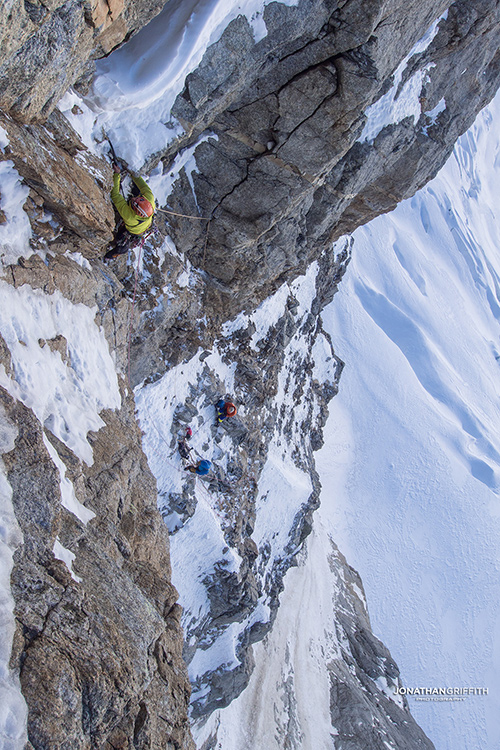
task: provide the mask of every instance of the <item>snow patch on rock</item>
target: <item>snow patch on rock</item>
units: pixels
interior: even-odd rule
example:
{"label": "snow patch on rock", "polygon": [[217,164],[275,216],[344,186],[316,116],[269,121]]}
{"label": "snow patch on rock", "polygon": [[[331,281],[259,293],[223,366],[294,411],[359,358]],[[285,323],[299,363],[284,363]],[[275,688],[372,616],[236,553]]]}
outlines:
{"label": "snow patch on rock", "polygon": [[[15,288],[0,280],[2,303],[0,310],[0,332],[10,352],[12,361],[11,373],[7,373],[4,366],[0,367],[0,383],[14,397],[32,409],[42,424],[48,428],[82,460],[92,465],[92,449],[87,439],[87,432],[98,430],[105,424],[99,415],[104,408],[118,409],[121,401],[116,372],[106,339],[94,321],[96,310],[81,304],[72,305],[58,290],[51,296],[25,285]],[[66,357],[50,343],[58,341],[66,348]]]}

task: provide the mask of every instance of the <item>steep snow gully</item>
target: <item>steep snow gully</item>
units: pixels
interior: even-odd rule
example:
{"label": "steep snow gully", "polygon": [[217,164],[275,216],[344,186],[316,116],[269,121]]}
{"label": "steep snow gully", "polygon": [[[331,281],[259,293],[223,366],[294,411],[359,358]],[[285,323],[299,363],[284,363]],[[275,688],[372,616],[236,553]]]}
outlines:
{"label": "steep snow gully", "polygon": [[[226,323],[210,352],[203,351],[134,390],[145,455],[158,483],[158,506],[171,533],[172,576],[182,605],[192,695],[194,739],[202,750],[339,749],[336,672],[344,670],[345,684],[357,670],[344,656],[353,651],[348,622],[370,622],[402,670],[400,677],[388,651],[374,652],[373,686],[361,685],[381,713],[367,713],[373,726],[407,705],[437,750],[496,750],[500,745],[500,509],[500,403],[500,210],[497,203],[500,172],[500,94],[459,141],[440,174],[414,197],[335,244],[332,258],[352,257],[339,291],[313,328],[311,310],[316,304],[324,268],[319,260],[293,282],[285,283],[255,310]],[[103,154],[102,127],[110,134],[120,155],[138,169],[183,131],[169,112],[187,77],[231,20],[246,13],[256,42],[267,34],[262,15],[267,0],[172,0],[153,24],[99,64],[86,100],[71,90],[58,105],[91,152]],[[0,332],[10,352],[9,367],[0,366],[0,383],[88,467],[93,462],[90,433],[103,427],[102,411],[118,409],[122,400],[113,359],[102,329],[95,325],[96,308],[70,303],[57,289],[53,294],[1,282]],[[26,743],[26,710],[16,673],[8,668],[15,622],[9,582],[14,551],[22,544],[4,464],[0,461],[1,519],[1,590],[0,737],[4,748],[21,749]],[[259,472],[255,506],[241,507],[251,515],[246,548],[227,545],[232,499],[185,474],[175,449],[179,429],[194,424],[193,452],[209,458],[218,469],[218,487],[241,480],[242,466]],[[28,193],[9,160],[0,162],[0,245],[4,267],[27,252],[31,231],[23,206]],[[358,142],[371,142],[384,126],[418,118],[426,67],[403,79],[410,54],[395,72],[393,88],[366,112],[369,120]],[[276,430],[244,401],[244,390],[259,373],[238,371],[238,354],[267,352],[279,336],[283,346],[266,375],[278,415]],[[62,504],[85,526],[96,514],[79,502],[56,448],[44,437],[46,449],[58,472]],[[160,167],[150,175],[156,195],[165,200],[182,168],[191,184],[198,165],[189,148],[165,175]],[[224,392],[242,395],[236,427],[214,426],[213,399]],[[326,417],[326,396],[334,393],[345,361],[339,394],[330,402],[323,446],[314,461],[302,433]],[[222,579],[242,587],[234,616],[217,617]],[[0,442],[2,452],[12,451],[18,430],[1,409]],[[57,538],[52,553],[65,564],[74,582],[82,582],[72,567],[76,555]],[[318,476],[323,490],[311,533],[304,544],[298,517],[317,508]],[[177,288],[196,291],[195,271],[183,258],[185,269],[176,279]],[[424,52],[446,13],[434,21],[412,52]],[[407,748],[382,728],[378,748]],[[252,427],[255,453],[247,455],[239,443]],[[430,125],[447,107],[443,98],[427,115]],[[255,549],[265,550],[255,575],[249,572]],[[253,664],[240,645],[266,636],[253,646]],[[227,674],[238,697],[226,706]],[[157,254],[179,255],[168,239]],[[0,127],[0,150],[8,147],[8,136]],[[74,254],[72,259],[84,268],[88,262]],[[64,338],[68,349],[53,349]]]}

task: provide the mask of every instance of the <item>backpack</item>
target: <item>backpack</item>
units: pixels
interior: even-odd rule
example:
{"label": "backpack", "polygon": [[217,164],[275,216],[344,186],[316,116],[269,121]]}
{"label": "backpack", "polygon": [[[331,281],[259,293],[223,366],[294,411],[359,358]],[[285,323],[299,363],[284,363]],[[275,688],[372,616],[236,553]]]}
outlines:
{"label": "backpack", "polygon": [[210,461],[206,460],[201,460],[198,465],[196,471],[197,474],[203,476],[208,474],[210,469],[211,463]]}

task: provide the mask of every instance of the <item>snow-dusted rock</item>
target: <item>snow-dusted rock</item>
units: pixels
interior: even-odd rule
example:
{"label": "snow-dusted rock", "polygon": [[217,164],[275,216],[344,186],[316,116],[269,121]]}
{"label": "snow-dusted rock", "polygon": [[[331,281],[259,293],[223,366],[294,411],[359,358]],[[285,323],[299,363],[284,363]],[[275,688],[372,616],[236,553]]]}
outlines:
{"label": "snow-dusted rock", "polygon": [[[24,3],[12,28],[4,25],[2,115],[0,130],[2,279],[0,378],[4,408],[20,433],[3,458],[24,543],[15,553],[12,578],[17,624],[12,656],[28,706],[28,736],[33,747],[192,747],[186,713],[189,691],[181,647],[176,585],[184,611],[185,656],[193,689],[192,713],[200,726],[214,711],[236,699],[249,683],[254,663],[252,646],[264,638],[276,620],[284,580],[310,534],[320,489],[312,453],[322,445],[322,429],[343,368],[318,317],[337,289],[350,257],[349,241],[332,251],[332,239],[388,209],[422,185],[444,160],[454,140],[497,88],[498,8],[494,0],[336,2],[301,0],[296,3],[264,3],[253,19],[233,13],[231,25],[190,74],[171,114],[141,106],[130,120],[142,136],[132,138],[131,157],[155,168],[151,179],[162,206],[190,217],[159,217],[160,236],[106,267],[98,258],[114,224],[107,195],[111,173],[92,131],[99,118],[72,92],[45,124],[24,126],[13,120],[43,119],[78,75],[80,92],[88,83],[88,61],[122,39],[158,10],[157,4],[96,5]],[[398,670],[386,650],[371,634],[357,579],[332,547],[332,573],[345,584],[332,609],[338,643],[329,675],[327,722],[354,747],[376,746],[431,747],[403,705],[390,701]],[[302,747],[288,656],[278,726],[285,746]],[[187,425],[193,426],[193,455],[211,460],[212,472],[205,481],[184,471],[176,446]],[[238,417],[217,426],[213,404],[228,394],[238,405]],[[102,83],[92,104],[99,109],[111,87]],[[216,746],[215,734],[202,738],[206,749]],[[82,125],[78,136],[64,117]],[[117,134],[126,127],[117,115]]]}
{"label": "snow-dusted rock", "polygon": [[[263,13],[268,35],[252,45],[249,24],[243,16],[233,21],[218,42],[208,49],[198,69],[189,76],[173,110],[186,130],[180,137],[181,145],[192,145],[200,132],[210,135],[194,151],[197,167],[189,182],[184,176],[176,182],[169,204],[181,213],[212,217],[208,239],[200,224],[176,219],[171,222],[174,240],[196,266],[202,265],[218,281],[217,291],[234,314],[251,300],[268,296],[285,279],[304,271],[329,243],[378,215],[394,208],[398,201],[411,195],[435,174],[450,153],[457,136],[468,128],[477,112],[491,99],[500,81],[496,57],[499,40],[498,6],[495,2],[443,1],[388,3],[382,0],[333,4],[316,0],[288,7],[273,3]],[[163,170],[167,173],[176,142],[167,149]]]}

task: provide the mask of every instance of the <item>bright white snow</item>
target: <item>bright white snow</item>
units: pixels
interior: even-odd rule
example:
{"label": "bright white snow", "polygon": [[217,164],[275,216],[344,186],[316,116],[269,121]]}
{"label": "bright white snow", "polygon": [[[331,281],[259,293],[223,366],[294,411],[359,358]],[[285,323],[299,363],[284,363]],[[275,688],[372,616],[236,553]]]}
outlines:
{"label": "bright white snow", "polygon": [[8,135],[4,128],[3,129],[0,125],[0,148],[3,152],[8,144],[9,146],[9,140]]}
{"label": "bright white snow", "polygon": [[[136,389],[136,400],[138,416],[143,434],[143,446],[158,484],[159,508],[164,508],[162,499],[172,493],[181,493],[187,477],[175,444],[171,447],[172,436],[171,429],[176,409],[184,404],[205,368],[205,360],[224,382],[234,372],[223,363],[216,349],[207,358],[200,359],[201,351],[187,363],[172,368],[158,382]],[[171,540],[171,552],[174,584],[181,594],[181,601],[187,612],[200,618],[208,612],[209,603],[202,580],[215,563],[224,557],[222,550],[227,546],[221,528],[221,522],[211,496],[201,479],[196,479],[197,510],[195,514]],[[219,450],[213,441],[210,428],[213,423],[215,412],[213,404],[205,404],[203,400],[197,405],[198,415],[192,422],[193,436],[189,443],[193,450],[193,461],[200,457],[213,461]],[[226,558],[230,570],[238,570],[239,557],[232,554]],[[177,528],[176,519],[169,516],[165,519],[171,531]]]}
{"label": "bright white snow", "polygon": [[[222,564],[225,571],[237,574],[241,563],[241,557],[227,545],[223,532],[224,520],[217,509],[217,495],[209,491],[203,479],[196,477],[195,482],[196,511],[183,525],[176,512],[167,511],[170,495],[181,492],[188,478],[193,482],[192,475],[186,474],[175,443],[171,446],[172,437],[171,428],[176,409],[184,404],[206,367],[210,367],[227,387],[231,385],[235,366],[227,367],[215,347],[209,356],[201,358],[199,353],[188,362],[171,369],[156,383],[138,388],[136,394],[138,416],[143,434],[143,446],[158,484],[158,505],[171,532],[176,532],[170,539],[170,552],[172,564],[172,580],[178,591],[184,611],[183,620],[186,630],[195,621],[199,623],[210,616],[210,603],[204,581]],[[238,622],[210,647],[198,651],[188,667],[192,682],[222,665],[231,666],[237,664],[236,650],[237,636],[244,626]],[[190,445],[194,462],[201,457],[221,465],[219,458],[224,447],[224,440],[218,446],[213,440],[211,430],[215,414],[214,405],[206,402],[202,395],[195,404],[199,414],[191,421],[193,434]],[[200,699],[202,690],[192,695]]]}
{"label": "bright white snow", "polygon": [[294,519],[302,505],[306,503],[313,489],[309,474],[295,467],[291,454],[294,446],[279,448],[274,441],[269,447],[266,463],[259,480],[258,490],[259,495],[256,507],[256,519],[254,531],[252,537],[261,550],[266,541],[273,551],[270,563],[281,556],[289,541],[289,535]]}
{"label": "bright white snow", "polygon": [[437,119],[438,115],[446,109],[446,102],[444,96],[433,109],[424,113],[430,121],[428,125],[424,127],[424,131],[427,135],[427,130],[430,125],[436,124]]}
{"label": "bright white snow", "polygon": [[48,452],[60,475],[60,483],[61,501],[63,506],[77,517],[80,521],[86,525],[95,515],[91,510],[78,501],[75,492],[73,484],[66,476],[66,467],[53,446],[45,434],[43,434],[43,440]]}
{"label": "bright white snow", "polygon": [[470,696],[457,702],[419,701],[409,697],[412,712],[439,750],[494,750],[500,746],[498,716],[500,705],[500,400],[500,212],[497,193],[500,176],[500,100],[499,96],[460,140],[443,171],[419,194],[355,233],[352,262],[338,294],[323,316],[340,357],[346,361],[339,396],[333,399],[324,448],[318,461],[325,492],[319,515],[328,525],[341,549],[363,578],[374,630],[388,646],[401,669],[404,686],[488,687],[489,696]]}
{"label": "bright white snow", "polygon": [[[0,225],[0,266],[16,263],[20,256],[29,257],[33,252],[29,244],[31,236],[31,226],[27,215],[22,208],[29,194],[29,188],[21,183],[21,179],[12,161],[0,161],[0,208],[5,215],[6,221]],[[5,131],[0,134],[0,146],[5,147],[8,143]]]}
{"label": "bright white snow", "polygon": [[[283,284],[272,296],[262,302],[256,310],[248,318],[255,326],[256,330],[252,337],[250,344],[252,349],[257,350],[257,346],[258,342],[264,339],[271,327],[275,325],[283,314],[283,309],[288,297],[290,293],[290,288],[288,284]],[[237,330],[237,327],[227,329],[232,331]]]}
{"label": "bright white snow", "polygon": [[73,572],[72,565],[76,555],[62,545],[58,536],[54,543],[53,552],[54,556],[58,559],[65,563],[74,581],[81,584],[82,579]]}

